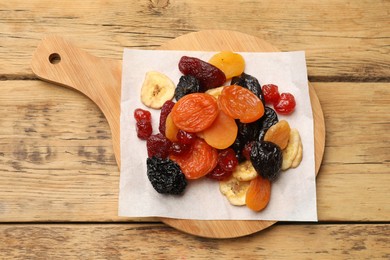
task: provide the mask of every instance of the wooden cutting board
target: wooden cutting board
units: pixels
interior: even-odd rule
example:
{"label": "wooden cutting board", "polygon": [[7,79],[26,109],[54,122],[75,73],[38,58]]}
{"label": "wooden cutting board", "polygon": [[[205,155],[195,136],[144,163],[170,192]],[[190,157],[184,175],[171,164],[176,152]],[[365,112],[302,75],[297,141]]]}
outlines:
{"label": "wooden cutting board", "polygon": [[[120,102],[122,61],[96,57],[80,49],[68,41],[58,36],[52,35],[43,38],[32,57],[32,69],[35,75],[41,79],[47,81],[77,90],[89,97],[101,109],[107,120],[111,130],[115,156],[120,168]],[[187,34],[172,40],[157,49],[164,50],[190,50],[215,51],[230,50],[240,52],[278,52],[279,50],[262,39],[238,32],[218,30],[208,30]],[[273,225],[276,221],[207,221],[160,218],[164,223],[184,232],[203,237],[220,238],[227,238],[238,237],[254,233]],[[312,104],[314,123],[315,149],[315,164],[316,174],[318,174],[324,152],[325,140],[325,125],[321,106],[313,87],[309,86],[309,91]]]}

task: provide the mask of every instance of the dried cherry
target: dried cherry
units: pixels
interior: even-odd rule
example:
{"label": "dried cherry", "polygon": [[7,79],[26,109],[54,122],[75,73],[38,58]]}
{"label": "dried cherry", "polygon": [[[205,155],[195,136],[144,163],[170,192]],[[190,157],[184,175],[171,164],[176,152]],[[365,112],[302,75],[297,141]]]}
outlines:
{"label": "dried cherry", "polygon": [[191,75],[198,79],[199,83],[200,83],[201,91],[205,91],[209,89],[221,86],[225,83],[226,79],[225,74],[221,70],[207,62],[206,62],[194,57],[183,56],[180,60],[178,66],[180,71],[185,75]]}
{"label": "dried cherry", "polygon": [[189,144],[185,144],[174,142],[173,142],[170,147],[169,150],[169,154],[174,155],[184,155],[190,152],[191,150],[191,145]]}
{"label": "dried cherry", "polygon": [[278,86],[273,84],[262,85],[262,92],[264,96],[265,102],[271,104],[276,104],[280,98],[280,95],[278,90]]}
{"label": "dried cherry", "polygon": [[250,157],[253,166],[256,170],[262,177],[272,181],[276,180],[280,174],[283,160],[282,155],[282,151],[279,146],[271,142],[263,141],[255,141],[252,145]]}
{"label": "dried cherry", "polygon": [[234,171],[234,170],[238,164],[238,161],[236,157],[236,154],[232,148],[228,148],[228,149],[223,150],[218,153],[218,163],[221,168],[226,171]]}
{"label": "dried cherry", "polygon": [[280,96],[280,98],[277,103],[274,104],[274,107],[276,111],[277,112],[285,115],[290,114],[294,111],[296,104],[295,99],[293,95],[289,93],[282,93]]}
{"label": "dried cherry", "polygon": [[231,171],[227,171],[224,169],[218,164],[211,172],[206,175],[206,177],[215,180],[222,181],[229,178],[231,176],[233,172]]}
{"label": "dried cherry", "polygon": [[187,132],[183,130],[179,130],[176,136],[177,139],[179,143],[184,144],[193,144],[197,137],[198,136],[194,133]]}

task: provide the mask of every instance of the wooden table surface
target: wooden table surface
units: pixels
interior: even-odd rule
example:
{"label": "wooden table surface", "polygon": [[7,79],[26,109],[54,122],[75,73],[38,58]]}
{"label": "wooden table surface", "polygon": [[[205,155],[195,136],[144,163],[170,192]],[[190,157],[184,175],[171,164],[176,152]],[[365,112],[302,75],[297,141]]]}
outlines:
{"label": "wooden table surface", "polygon": [[[217,1],[141,0],[85,1],[13,0],[0,2],[0,259],[50,259],[61,257],[76,259],[112,259],[159,258],[177,259],[200,258],[328,259],[333,258],[390,259],[390,33],[390,0],[345,1],[341,0],[317,1],[306,0],[288,1]],[[309,77],[322,105],[326,127],[326,142],[324,158],[317,180],[318,223],[298,223],[280,222],[263,231],[245,237],[230,239],[207,239],[186,234],[167,226],[155,219],[125,219],[117,216],[119,173],[113,153],[111,134],[106,119],[94,103],[80,93],[38,80],[33,74],[30,67],[31,55],[44,35],[54,33],[66,37],[83,49],[97,56],[121,60],[123,48],[153,49],[181,35],[208,29],[235,30],[264,39],[283,51],[305,50]]]}

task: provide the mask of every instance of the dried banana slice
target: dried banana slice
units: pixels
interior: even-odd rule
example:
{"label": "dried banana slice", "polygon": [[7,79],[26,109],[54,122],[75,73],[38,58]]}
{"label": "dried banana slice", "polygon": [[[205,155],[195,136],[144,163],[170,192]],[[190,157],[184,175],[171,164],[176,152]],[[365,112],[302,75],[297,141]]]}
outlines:
{"label": "dried banana slice", "polygon": [[241,206],[245,205],[246,203],[246,193],[249,187],[250,182],[248,181],[240,181],[235,178],[232,175],[230,178],[224,181],[220,181],[219,183],[219,187],[222,194],[226,196],[228,200],[232,205]]}
{"label": "dried banana slice", "polygon": [[247,160],[247,161],[240,163],[235,169],[232,174],[234,178],[235,178],[240,181],[249,181],[257,177],[257,172],[254,168],[251,162],[252,161]]}
{"label": "dried banana slice", "polygon": [[222,87],[213,88],[206,91],[205,93],[209,94],[215,97],[216,98],[218,98],[222,91],[224,87],[225,86],[220,86]]}
{"label": "dried banana slice", "polygon": [[294,168],[298,167],[301,161],[302,161],[303,153],[303,148],[301,140],[300,139],[298,151],[296,156],[293,161],[291,165],[292,168]]}
{"label": "dried banana slice", "polygon": [[283,155],[282,170],[286,170],[290,168],[292,164],[298,153],[300,141],[300,135],[297,129],[293,128],[290,131],[290,135],[289,140],[287,146],[283,151]]}
{"label": "dried banana slice", "polygon": [[160,109],[165,102],[172,99],[174,95],[175,89],[175,84],[165,75],[159,72],[155,71],[150,71],[146,73],[144,81],[141,90],[141,100],[144,105],[151,108],[156,109]]}

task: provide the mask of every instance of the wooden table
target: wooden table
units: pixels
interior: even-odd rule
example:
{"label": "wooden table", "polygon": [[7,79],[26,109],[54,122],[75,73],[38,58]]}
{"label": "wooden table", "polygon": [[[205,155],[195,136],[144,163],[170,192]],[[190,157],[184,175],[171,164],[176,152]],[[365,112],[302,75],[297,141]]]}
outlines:
{"label": "wooden table", "polygon": [[[64,257],[76,259],[159,258],[229,258],[304,259],[356,258],[361,259],[390,258],[390,112],[390,1],[382,1],[285,1],[278,3],[267,1],[171,1],[167,0],[133,1],[29,1],[15,0],[0,2],[0,258],[45,259]],[[117,216],[119,173],[113,153],[111,134],[106,120],[95,104],[80,93],[37,80],[30,68],[32,53],[44,35],[54,33],[68,38],[80,47],[97,56],[121,60],[123,48],[153,49],[178,36],[205,29],[223,29],[240,31],[266,40],[282,51],[305,50],[309,77],[322,105],[326,127],[326,144],[324,158],[317,180],[318,223],[278,223],[265,230],[245,237],[230,239],[209,239],[192,236],[169,227],[154,219],[126,219]]]}

